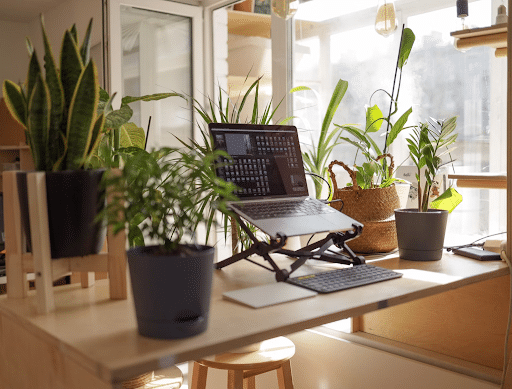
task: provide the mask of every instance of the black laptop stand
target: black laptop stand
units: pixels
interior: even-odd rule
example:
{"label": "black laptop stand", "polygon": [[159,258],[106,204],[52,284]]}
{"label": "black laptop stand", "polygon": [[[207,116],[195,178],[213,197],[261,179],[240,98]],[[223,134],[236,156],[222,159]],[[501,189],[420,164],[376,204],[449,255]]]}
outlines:
{"label": "black laptop stand", "polygon": [[[241,227],[248,235],[253,242],[251,246],[247,249],[215,264],[215,268],[219,269],[244,259],[268,270],[275,272],[277,281],[286,281],[292,273],[305,263],[309,259],[321,260],[326,262],[357,265],[365,263],[364,257],[356,255],[346,244],[347,241],[356,237],[362,232],[362,225],[358,224],[353,224],[354,230],[343,232],[331,232],[324,238],[314,243],[308,245],[298,250],[289,250],[283,248],[286,243],[287,237],[283,234],[279,234],[276,239],[271,238],[270,243],[259,241],[246,224],[237,214],[235,218]],[[270,256],[271,253],[277,253],[297,258],[297,259],[291,266],[290,270],[279,268],[275,262]],[[268,267],[248,258],[251,254],[256,254],[264,258],[272,267]],[[324,252],[333,245],[344,251],[332,254]]]}

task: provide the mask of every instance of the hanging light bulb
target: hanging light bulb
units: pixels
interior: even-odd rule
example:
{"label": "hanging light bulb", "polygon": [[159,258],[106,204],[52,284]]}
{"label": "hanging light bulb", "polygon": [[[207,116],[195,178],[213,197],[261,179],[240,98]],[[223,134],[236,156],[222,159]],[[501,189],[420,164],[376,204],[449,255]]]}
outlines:
{"label": "hanging light bulb", "polygon": [[278,16],[286,20],[293,16],[297,11],[299,4],[299,0],[272,0],[272,11]]}
{"label": "hanging light bulb", "polygon": [[386,37],[392,34],[397,28],[398,22],[395,9],[394,0],[378,0],[377,14],[375,24],[375,28],[378,33]]}

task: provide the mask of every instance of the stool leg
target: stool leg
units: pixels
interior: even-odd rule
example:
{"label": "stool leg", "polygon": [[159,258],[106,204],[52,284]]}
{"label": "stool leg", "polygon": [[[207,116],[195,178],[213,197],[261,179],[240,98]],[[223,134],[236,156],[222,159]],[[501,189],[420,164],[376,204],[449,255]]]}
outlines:
{"label": "stool leg", "polygon": [[289,360],[285,362],[277,369],[277,373],[278,383],[279,389],[294,389],[293,385],[290,360]]}
{"label": "stool leg", "polygon": [[196,362],[195,361],[193,367],[192,380],[190,388],[191,389],[206,389],[206,384],[208,368]]}
{"label": "stool leg", "polygon": [[255,380],[255,376],[253,376],[244,379],[244,389],[256,389]]}
{"label": "stool leg", "polygon": [[243,389],[243,380],[244,382],[243,374],[243,370],[228,370],[228,389]]}

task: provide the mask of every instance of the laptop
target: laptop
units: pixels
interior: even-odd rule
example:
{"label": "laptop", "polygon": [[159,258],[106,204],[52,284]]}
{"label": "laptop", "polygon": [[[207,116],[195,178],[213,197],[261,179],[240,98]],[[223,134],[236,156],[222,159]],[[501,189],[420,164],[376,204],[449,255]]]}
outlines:
{"label": "laptop", "polygon": [[300,148],[298,133],[295,126],[283,125],[265,125],[210,123],[209,128],[215,149],[225,151],[231,158],[221,158],[216,168],[217,176],[238,186],[235,192],[240,201],[228,203],[229,208],[265,233],[274,238],[280,233],[290,237],[325,232],[335,232],[352,230],[361,224],[321,201],[309,196]]}

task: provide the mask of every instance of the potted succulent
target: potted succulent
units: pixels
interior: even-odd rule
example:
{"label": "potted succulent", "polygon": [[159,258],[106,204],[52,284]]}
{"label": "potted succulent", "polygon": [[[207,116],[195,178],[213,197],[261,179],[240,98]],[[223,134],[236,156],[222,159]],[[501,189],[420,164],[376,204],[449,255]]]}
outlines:
{"label": "potted succulent", "polygon": [[[26,39],[30,58],[27,80],[22,86],[8,80],[3,83],[3,95],[12,116],[23,126],[35,165],[36,170],[46,172],[47,197],[52,258],[79,256],[97,253],[103,245],[105,230],[101,221],[94,222],[97,212],[104,202],[104,196],[99,186],[104,170],[87,170],[85,167],[103,131],[105,116],[102,112],[98,112],[99,96],[100,90],[96,66],[89,56],[90,39],[92,27],[91,18],[82,44],[79,43],[77,31],[75,24],[65,32],[60,53],[60,64],[56,62],[41,16],[41,22],[44,47],[44,72],[30,40]],[[28,208],[26,197],[20,201],[23,208]],[[17,181],[23,184],[23,175]],[[21,194],[26,196],[27,191],[20,190]],[[29,223],[24,222],[26,228]]]}
{"label": "potted succulent", "polygon": [[[105,210],[115,231],[121,230],[134,218],[142,220],[139,227],[152,244],[132,248],[127,251],[129,267],[139,333],[144,336],[160,338],[181,338],[198,334],[207,328],[214,255],[214,248],[196,243],[195,232],[199,225],[209,221],[206,206],[229,214],[225,201],[237,199],[232,193],[235,186],[216,177],[212,166],[218,157],[226,153],[210,152],[204,153],[186,149],[165,148],[149,152],[133,147],[131,157],[124,159],[125,163],[119,175],[109,175],[104,182],[117,194]],[[214,194],[216,201],[205,203],[204,198],[208,194]]]}
{"label": "potted succulent", "polygon": [[[449,146],[456,142],[457,136],[455,132],[457,116],[442,120],[429,119],[427,123],[422,123],[414,128],[412,133],[407,140],[410,156],[417,169],[416,178],[418,185],[418,207],[414,209],[401,209],[395,210],[399,255],[403,259],[422,261],[441,259],[448,215],[462,199],[451,187],[429,205],[430,193],[434,178],[438,173],[441,167],[452,162]],[[425,186],[421,189],[421,177],[423,173],[425,180]],[[449,160],[444,163],[441,157],[445,155],[450,156]]]}

